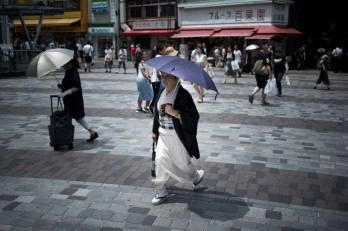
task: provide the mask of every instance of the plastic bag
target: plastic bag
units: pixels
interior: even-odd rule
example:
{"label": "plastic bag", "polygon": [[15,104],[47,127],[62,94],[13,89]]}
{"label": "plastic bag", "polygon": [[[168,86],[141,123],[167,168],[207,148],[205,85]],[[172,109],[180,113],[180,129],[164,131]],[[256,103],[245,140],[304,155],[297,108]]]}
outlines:
{"label": "plastic bag", "polygon": [[286,75],[285,78],[286,84],[289,85],[290,85],[290,81],[288,75]]}
{"label": "plastic bag", "polygon": [[232,70],[237,71],[239,70],[239,65],[238,61],[234,60],[231,62]]}
{"label": "plastic bag", "polygon": [[271,78],[273,79],[269,79],[268,78],[267,83],[264,89],[264,93],[268,95],[276,95],[277,92],[276,87],[276,82],[275,78]]}

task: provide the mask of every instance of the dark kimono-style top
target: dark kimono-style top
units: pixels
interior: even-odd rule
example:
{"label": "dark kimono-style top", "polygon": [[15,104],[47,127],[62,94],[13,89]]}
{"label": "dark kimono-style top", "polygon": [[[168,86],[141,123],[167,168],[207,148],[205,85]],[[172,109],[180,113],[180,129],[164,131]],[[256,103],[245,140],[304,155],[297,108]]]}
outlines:
{"label": "dark kimono-style top", "polygon": [[84,104],[82,91],[80,77],[78,72],[76,68],[72,68],[65,71],[65,75],[62,81],[62,89],[61,87],[62,92],[63,92],[72,88],[73,87],[75,87],[79,89],[78,91],[72,94],[68,95],[63,98],[64,106],[64,112],[66,113],[70,113],[70,116],[75,119],[79,119],[85,117]]}
{"label": "dark kimono-style top", "polygon": [[[174,101],[173,108],[180,111],[181,120],[176,118],[172,117],[174,128],[179,138],[188,152],[191,157],[195,157],[196,159],[200,159],[200,153],[197,140],[197,132],[199,117],[200,117],[195,104],[190,93],[184,88],[180,86],[177,93],[176,97]],[[159,131],[158,130],[160,126],[159,119],[159,112],[157,107],[155,106],[152,132],[158,135]],[[160,96],[164,89],[162,89],[155,99],[155,105],[157,105]]]}

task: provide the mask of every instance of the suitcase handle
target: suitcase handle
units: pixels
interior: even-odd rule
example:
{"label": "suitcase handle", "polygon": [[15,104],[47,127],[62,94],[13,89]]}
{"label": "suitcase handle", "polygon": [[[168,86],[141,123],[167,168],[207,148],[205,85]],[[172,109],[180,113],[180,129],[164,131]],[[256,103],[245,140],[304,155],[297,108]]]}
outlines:
{"label": "suitcase handle", "polygon": [[63,111],[63,106],[61,98],[60,99],[59,95],[50,95],[51,105],[51,113],[53,116],[53,98],[57,98],[57,103],[56,110],[60,109],[59,108]]}

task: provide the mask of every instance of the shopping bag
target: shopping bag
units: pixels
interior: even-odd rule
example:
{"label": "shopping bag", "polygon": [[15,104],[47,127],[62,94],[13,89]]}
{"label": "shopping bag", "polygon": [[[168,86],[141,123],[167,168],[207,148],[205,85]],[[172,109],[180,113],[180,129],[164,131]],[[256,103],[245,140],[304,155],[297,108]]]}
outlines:
{"label": "shopping bag", "polygon": [[266,87],[265,85],[264,93],[271,96],[274,95],[276,95],[277,92],[276,87],[276,82],[275,78],[271,78],[273,79],[268,79],[267,82]]}
{"label": "shopping bag", "polygon": [[288,75],[286,75],[285,78],[286,84],[289,85],[290,85],[290,81]]}
{"label": "shopping bag", "polygon": [[234,60],[231,62],[232,70],[234,71],[238,71],[240,69],[238,61]]}

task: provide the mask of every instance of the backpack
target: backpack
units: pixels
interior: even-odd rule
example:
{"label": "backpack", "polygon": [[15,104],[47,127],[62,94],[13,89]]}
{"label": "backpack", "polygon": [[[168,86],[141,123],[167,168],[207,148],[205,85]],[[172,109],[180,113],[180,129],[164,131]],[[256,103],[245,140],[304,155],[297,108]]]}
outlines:
{"label": "backpack", "polygon": [[256,61],[253,68],[253,72],[260,75],[267,76],[268,76],[268,72],[264,64],[263,63],[263,59],[260,59],[256,60]]}

